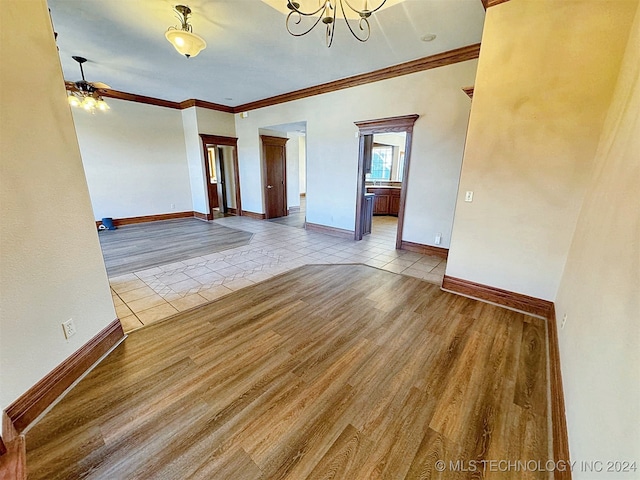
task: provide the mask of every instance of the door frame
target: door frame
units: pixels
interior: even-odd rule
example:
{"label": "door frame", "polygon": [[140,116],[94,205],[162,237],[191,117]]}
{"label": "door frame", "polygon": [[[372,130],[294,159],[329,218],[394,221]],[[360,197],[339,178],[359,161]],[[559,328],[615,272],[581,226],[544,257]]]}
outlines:
{"label": "door frame", "polygon": [[[209,167],[209,163],[207,149],[208,145],[219,146],[230,146],[234,147],[233,163],[235,188],[236,212],[236,216],[242,216],[243,214],[241,203],[240,183],[238,161],[238,146],[237,148],[238,139],[234,137],[229,137],[205,134],[200,134],[203,148],[203,158],[206,177],[206,181],[209,182],[211,177],[211,173]],[[211,201],[209,197],[209,190],[208,185],[205,190],[207,197],[208,208],[207,219],[212,220],[211,205]]]}
{"label": "door frame", "polygon": [[290,138],[284,137],[278,137],[267,135],[260,135],[261,141],[261,152],[263,195],[265,217],[266,219],[270,218],[268,215],[267,195],[266,191],[268,187],[267,182],[267,169],[266,156],[264,146],[267,145],[279,147],[282,147],[284,152],[283,161],[283,206],[284,216],[288,216],[287,182],[286,174],[287,175],[286,165],[287,164],[286,149],[286,144]]}
{"label": "door frame", "polygon": [[361,218],[363,212],[365,188],[365,136],[384,133],[406,132],[405,147],[405,153],[400,201],[396,239],[396,249],[401,249],[407,188],[411,155],[413,128],[419,114],[354,122],[359,129],[359,144],[356,210],[355,233],[354,237],[356,241],[362,240],[363,236]]}

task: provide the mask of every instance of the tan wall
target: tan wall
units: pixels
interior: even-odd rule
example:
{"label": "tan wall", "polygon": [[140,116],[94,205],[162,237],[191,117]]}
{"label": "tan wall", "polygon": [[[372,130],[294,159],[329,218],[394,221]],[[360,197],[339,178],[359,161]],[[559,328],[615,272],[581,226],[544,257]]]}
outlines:
{"label": "tan wall", "polygon": [[[0,136],[0,380],[0,407],[4,408],[116,318],[99,244],[72,118],[66,99],[63,76],[56,49],[47,5],[44,0],[2,2],[0,18]],[[60,324],[73,317],[78,333],[66,341]]]}
{"label": "tan wall", "polygon": [[181,112],[174,109],[114,99],[106,99],[111,108],[108,112],[99,112],[93,115],[81,109],[73,108],[73,116],[96,221],[105,217],[121,218],[187,211],[193,210]]}
{"label": "tan wall", "polygon": [[[567,319],[564,329],[559,330],[559,336],[570,445],[573,460],[640,460],[640,9],[636,16],[620,76],[595,160],[594,171],[587,190],[556,301],[556,310],[560,326],[566,313]],[[637,478],[638,471],[614,478]],[[577,472],[573,479],[588,478]]]}
{"label": "tan wall", "polygon": [[[615,84],[634,11],[635,0],[601,1],[514,0],[488,8],[457,200],[447,275],[549,300],[555,298],[594,158],[599,136]],[[464,191],[474,191],[474,202],[464,203]]]}

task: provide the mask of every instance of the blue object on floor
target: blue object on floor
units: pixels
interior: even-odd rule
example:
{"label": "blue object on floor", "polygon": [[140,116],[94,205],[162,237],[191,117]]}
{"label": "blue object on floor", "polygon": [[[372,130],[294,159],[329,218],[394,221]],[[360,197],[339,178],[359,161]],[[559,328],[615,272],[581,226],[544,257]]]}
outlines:
{"label": "blue object on floor", "polygon": [[102,218],[102,225],[103,225],[109,230],[115,230],[117,227],[114,225],[113,218],[108,217],[110,218]]}

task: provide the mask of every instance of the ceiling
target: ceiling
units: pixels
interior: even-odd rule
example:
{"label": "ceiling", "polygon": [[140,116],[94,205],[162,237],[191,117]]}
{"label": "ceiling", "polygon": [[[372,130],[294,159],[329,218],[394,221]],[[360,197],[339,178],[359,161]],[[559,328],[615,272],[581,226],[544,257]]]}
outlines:
{"label": "ceiling", "polygon": [[[343,19],[338,19],[333,47],[326,48],[322,25],[304,37],[292,37],[285,29],[285,15],[260,0],[192,0],[188,2],[193,12],[190,20],[194,32],[203,37],[209,46],[196,57],[188,59],[178,54],[163,36],[168,27],[179,25],[172,8],[178,0],[48,0],[58,44],[65,79],[75,81],[80,79],[79,67],[70,57],[77,54],[90,60],[84,65],[86,80],[104,82],[116,90],[178,102],[194,98],[231,107],[397,64],[480,42],[485,14],[481,0],[405,0],[378,12],[371,19],[371,39],[365,43],[358,42],[349,34]],[[433,42],[421,42],[421,37],[431,32],[438,36]]]}

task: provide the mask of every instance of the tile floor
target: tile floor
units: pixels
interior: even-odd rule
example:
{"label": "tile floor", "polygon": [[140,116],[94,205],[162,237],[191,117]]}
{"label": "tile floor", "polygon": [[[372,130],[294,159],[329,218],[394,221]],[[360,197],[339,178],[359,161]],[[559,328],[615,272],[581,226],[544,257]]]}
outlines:
{"label": "tile floor", "polygon": [[393,217],[374,217],[373,231],[360,242],[322,234],[272,222],[251,219],[246,217],[227,217],[214,220],[219,224],[254,233],[249,245],[110,278],[113,299],[117,314],[127,332],[221,297],[237,290],[306,264],[361,263],[396,273],[417,277],[432,283],[441,284],[447,262],[438,257],[398,250],[394,248],[397,219]]}

